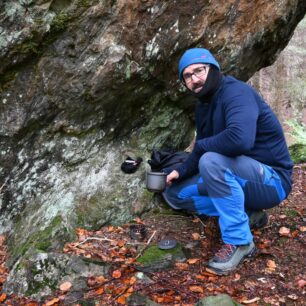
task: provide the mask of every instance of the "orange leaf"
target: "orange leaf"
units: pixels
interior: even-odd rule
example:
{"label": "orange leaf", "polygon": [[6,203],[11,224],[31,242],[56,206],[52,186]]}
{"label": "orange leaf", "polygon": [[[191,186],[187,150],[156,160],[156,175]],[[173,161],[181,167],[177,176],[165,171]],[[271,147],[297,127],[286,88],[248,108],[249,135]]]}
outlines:
{"label": "orange leaf", "polygon": [[70,289],[72,286],[73,285],[69,282],[65,282],[61,284],[59,288],[60,288],[60,290],[65,292],[66,291],[70,290]]}
{"label": "orange leaf", "polygon": [[174,301],[174,297],[172,296],[164,296],[163,299],[163,303],[170,303]]}
{"label": "orange leaf", "polygon": [[194,259],[189,259],[187,260],[188,264],[194,264],[200,260],[197,258],[192,258]]}
{"label": "orange leaf", "polygon": [[266,266],[267,265],[266,271],[269,272],[274,272],[277,266],[276,265],[275,261],[271,260],[267,260]]}
{"label": "orange leaf", "polygon": [[59,298],[53,298],[53,299],[44,304],[44,306],[51,306],[59,302]]}
{"label": "orange leaf", "polygon": [[117,246],[122,247],[127,243],[123,240],[119,240],[117,243]]}
{"label": "orange leaf", "polygon": [[175,265],[179,270],[187,270],[188,269],[188,265],[189,264],[185,263],[176,262]]}
{"label": "orange leaf", "polygon": [[204,280],[208,277],[206,277],[202,275],[196,275],[195,278],[200,280]]}
{"label": "orange leaf", "polygon": [[35,302],[30,302],[26,304],[24,305],[26,306],[39,306],[39,304]]}
{"label": "orange leaf", "polygon": [[99,295],[104,293],[104,289],[105,288],[101,287],[95,290],[95,294]]}
{"label": "orange leaf", "polygon": [[200,234],[198,233],[192,233],[192,239],[195,240],[200,240]]}
{"label": "orange leaf", "polygon": [[134,220],[136,223],[141,224],[146,224],[138,217],[137,216]]}
{"label": "orange leaf", "polygon": [[190,291],[198,293],[203,293],[204,291],[202,287],[198,286],[191,286],[189,287]]}
{"label": "orange leaf", "polygon": [[137,281],[137,278],[133,276],[129,279],[129,284],[132,285]]}
{"label": "orange leaf", "polygon": [[119,270],[114,270],[112,274],[113,278],[116,278],[117,279],[121,277],[121,271]]}
{"label": "orange leaf", "polygon": [[108,226],[107,229],[108,232],[113,232],[115,230],[114,226]]}
{"label": "orange leaf", "polygon": [[0,298],[0,302],[2,302],[6,300],[7,296],[4,292],[3,294],[1,294]]}
{"label": "orange leaf", "polygon": [[126,297],[122,295],[123,296],[120,296],[117,300],[118,303],[124,305],[126,305]]}

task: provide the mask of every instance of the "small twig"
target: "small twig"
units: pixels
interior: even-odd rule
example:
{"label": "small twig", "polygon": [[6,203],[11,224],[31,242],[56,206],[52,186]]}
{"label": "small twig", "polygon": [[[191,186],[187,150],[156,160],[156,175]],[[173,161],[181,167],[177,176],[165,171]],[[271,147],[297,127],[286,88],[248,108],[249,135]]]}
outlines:
{"label": "small twig", "polygon": [[202,220],[198,217],[194,215],[193,216],[197,218],[202,225],[204,229],[206,226]]}
{"label": "small twig", "polygon": [[89,240],[93,240],[104,241],[114,242],[115,240],[110,239],[106,238],[93,237],[89,237],[87,238],[83,241],[79,243],[74,247],[76,247],[82,244],[83,244]]}
{"label": "small twig", "polygon": [[0,188],[0,192],[1,194],[2,190],[6,184],[8,180],[8,179],[7,177],[5,181]]}
{"label": "small twig", "polygon": [[113,305],[114,302],[120,297],[125,294],[130,287],[128,287],[116,296],[108,303],[105,305]]}
{"label": "small twig", "polygon": [[150,244],[151,241],[155,235],[157,231],[155,230],[149,239],[146,244],[148,244],[146,245]]}
{"label": "small twig", "polygon": [[148,246],[155,235],[157,231],[155,230],[151,236],[148,240],[145,246],[141,249],[139,253],[136,257],[136,259],[140,257],[143,252]]}

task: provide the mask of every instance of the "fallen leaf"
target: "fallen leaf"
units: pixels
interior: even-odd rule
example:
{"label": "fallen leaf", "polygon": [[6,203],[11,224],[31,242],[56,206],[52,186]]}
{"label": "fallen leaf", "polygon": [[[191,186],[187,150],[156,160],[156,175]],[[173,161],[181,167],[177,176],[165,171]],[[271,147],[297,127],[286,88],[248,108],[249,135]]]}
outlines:
{"label": "fallen leaf", "polygon": [[306,226],[303,226],[299,227],[299,230],[302,232],[306,232]]}
{"label": "fallen leaf", "polygon": [[2,302],[6,300],[7,296],[5,293],[2,293],[0,297],[0,302]]}
{"label": "fallen leaf", "polygon": [[120,296],[117,300],[118,303],[124,305],[126,305],[126,297],[124,296]]}
{"label": "fallen leaf", "polygon": [[259,297],[255,297],[255,298],[248,300],[243,300],[242,303],[245,304],[251,304],[256,302],[260,300],[260,298]]}
{"label": "fallen leaf", "polygon": [[53,298],[53,299],[45,303],[43,306],[51,306],[59,302],[59,298]]}
{"label": "fallen leaf", "polygon": [[71,283],[67,281],[67,282],[62,283],[59,288],[60,288],[60,290],[65,292],[71,290],[69,289],[73,286],[72,285]]}
{"label": "fallen leaf", "polygon": [[290,294],[292,295],[288,295],[288,299],[289,298],[293,300],[297,300],[298,298],[299,297],[295,294]]}
{"label": "fallen leaf", "polygon": [[115,229],[115,227],[113,226],[108,226],[107,229],[108,232],[113,232]]}
{"label": "fallen leaf", "polygon": [[2,246],[4,244],[5,240],[5,236],[4,235],[0,235],[0,246]]}
{"label": "fallen leaf", "polygon": [[96,295],[100,295],[104,293],[104,289],[105,288],[101,287],[97,289],[96,288],[95,293]]}
{"label": "fallen leaf", "polygon": [[101,284],[106,282],[109,280],[103,276],[97,276],[96,278],[95,276],[95,280],[97,283],[101,283]]}
{"label": "fallen leaf", "polygon": [[196,275],[195,278],[200,280],[204,280],[208,278],[207,277],[202,275]]}
{"label": "fallen leaf", "polygon": [[189,264],[194,264],[200,260],[197,258],[191,258],[193,259],[188,259],[187,262]]}
{"label": "fallen leaf", "polygon": [[176,262],[175,265],[179,270],[188,270],[189,267],[187,263],[184,263]]}
{"label": "fallen leaf", "polygon": [[119,240],[118,242],[117,240],[117,246],[122,247],[127,243],[123,240]]}
{"label": "fallen leaf", "polygon": [[279,234],[282,236],[288,237],[289,235],[290,237],[290,229],[285,227],[281,227],[279,230]]}
{"label": "fallen leaf", "polygon": [[299,288],[303,288],[306,284],[306,281],[303,279],[299,280],[297,282]]}
{"label": "fallen leaf", "polygon": [[137,278],[134,276],[132,276],[129,280],[129,284],[132,285],[137,281]]}
{"label": "fallen leaf", "polygon": [[117,279],[121,277],[121,271],[119,270],[114,270],[112,274],[113,278],[116,278]]}
{"label": "fallen leaf", "polygon": [[198,233],[192,233],[192,239],[195,240],[200,240],[200,234]]}
{"label": "fallen leaf", "polygon": [[136,223],[141,224],[146,224],[138,217],[137,216],[134,220]]}
{"label": "fallen leaf", "polygon": [[198,286],[190,286],[189,289],[190,291],[198,293],[203,293],[204,291],[202,287]]}
{"label": "fallen leaf", "polygon": [[275,261],[269,259],[266,264],[267,268],[266,270],[268,270],[270,272],[274,272],[277,266],[276,265]]}

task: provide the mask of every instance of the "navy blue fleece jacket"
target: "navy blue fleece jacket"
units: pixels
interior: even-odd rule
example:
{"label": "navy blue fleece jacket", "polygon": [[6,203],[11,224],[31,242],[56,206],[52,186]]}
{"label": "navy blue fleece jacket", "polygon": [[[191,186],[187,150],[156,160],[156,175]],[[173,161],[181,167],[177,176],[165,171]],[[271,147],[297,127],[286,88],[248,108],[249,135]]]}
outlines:
{"label": "navy blue fleece jacket", "polygon": [[251,86],[230,76],[222,76],[221,82],[218,88],[209,101],[201,101],[196,104],[195,116],[197,133],[196,142],[193,150],[188,159],[177,169],[180,180],[190,176],[198,172],[198,163],[201,156],[206,152],[216,152],[228,156],[233,157],[241,155],[245,155],[274,168],[280,176],[282,183],[287,195],[291,189],[291,177],[293,164],[288,151],[282,128],[276,116],[267,104],[257,93]]}

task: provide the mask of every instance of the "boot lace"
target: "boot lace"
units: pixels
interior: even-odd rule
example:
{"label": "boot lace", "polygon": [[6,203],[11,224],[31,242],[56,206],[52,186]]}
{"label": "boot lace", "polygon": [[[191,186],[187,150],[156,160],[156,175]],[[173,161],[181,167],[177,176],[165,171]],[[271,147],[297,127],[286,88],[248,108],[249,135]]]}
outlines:
{"label": "boot lace", "polygon": [[221,260],[225,260],[229,258],[233,254],[237,247],[234,245],[228,244],[224,244],[221,248],[215,255],[215,257]]}

